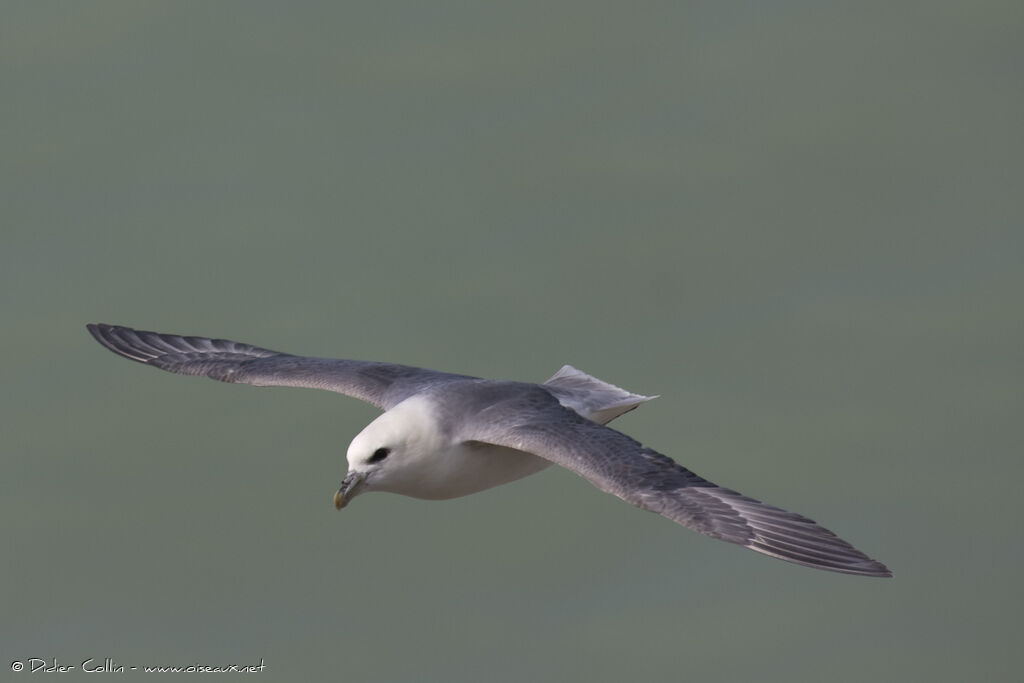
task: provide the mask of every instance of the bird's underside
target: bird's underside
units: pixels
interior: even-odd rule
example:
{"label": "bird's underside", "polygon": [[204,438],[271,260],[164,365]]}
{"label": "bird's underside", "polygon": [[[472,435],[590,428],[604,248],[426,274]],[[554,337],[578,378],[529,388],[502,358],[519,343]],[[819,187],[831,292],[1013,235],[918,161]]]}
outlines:
{"label": "bird's underside", "polygon": [[709,482],[661,454],[602,424],[650,398],[627,392],[567,366],[544,384],[495,381],[387,363],[297,356],[221,339],[163,334],[103,324],[89,324],[88,330],[99,343],[118,355],[174,373],[209,377],[220,381],[267,386],[288,386],[324,389],[361,399],[387,411],[413,396],[429,399],[450,438],[463,443],[476,442],[524,451],[576,472],[600,489],[706,535],[794,563],[836,572],[879,577],[892,576],[888,569],[808,518],[765,504]]}

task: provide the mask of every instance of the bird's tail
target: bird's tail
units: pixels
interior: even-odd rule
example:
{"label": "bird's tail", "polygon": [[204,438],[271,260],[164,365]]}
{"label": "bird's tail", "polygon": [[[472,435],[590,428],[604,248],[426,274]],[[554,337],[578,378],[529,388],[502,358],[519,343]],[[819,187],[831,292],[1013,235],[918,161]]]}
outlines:
{"label": "bird's tail", "polygon": [[635,408],[642,403],[658,397],[646,396],[633,393],[589,375],[569,365],[565,365],[544,383],[563,405],[573,410],[582,416],[600,424],[606,424],[615,418]]}

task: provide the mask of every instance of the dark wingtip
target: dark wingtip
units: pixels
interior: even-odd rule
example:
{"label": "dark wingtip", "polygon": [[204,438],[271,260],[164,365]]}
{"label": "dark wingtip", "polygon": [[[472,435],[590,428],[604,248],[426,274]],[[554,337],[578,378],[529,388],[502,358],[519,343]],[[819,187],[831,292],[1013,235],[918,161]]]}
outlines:
{"label": "dark wingtip", "polygon": [[108,334],[117,326],[101,323],[88,323],[86,326],[88,331],[96,341],[106,348],[121,355],[117,348],[113,344]]}
{"label": "dark wingtip", "polygon": [[[137,334],[135,330],[126,327],[101,323],[90,323],[86,325],[87,329],[97,342],[112,352],[118,355],[140,363],[147,363],[151,358],[140,356],[136,344],[131,341],[131,335]],[[129,334],[129,339],[122,338],[121,333]]]}
{"label": "dark wingtip", "polygon": [[815,569],[845,574],[877,578],[890,578],[894,575],[884,564],[869,558],[851,546],[847,546],[851,554],[851,558],[847,560],[836,558],[819,557],[797,550],[767,546],[757,543],[745,546],[757,552],[785,561]]}
{"label": "dark wingtip", "polygon": [[893,573],[886,566],[876,561],[872,561],[860,568],[846,570],[846,573],[854,574],[874,578],[893,578]]}
{"label": "dark wingtip", "polygon": [[876,562],[875,573],[870,574],[870,576],[881,578],[891,578],[894,576],[892,571],[882,564]]}

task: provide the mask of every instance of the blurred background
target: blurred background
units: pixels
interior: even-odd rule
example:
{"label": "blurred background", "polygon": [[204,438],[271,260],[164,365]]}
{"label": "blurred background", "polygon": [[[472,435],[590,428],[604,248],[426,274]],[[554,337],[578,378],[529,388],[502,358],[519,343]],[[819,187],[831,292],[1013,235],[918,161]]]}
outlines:
{"label": "blurred background", "polygon": [[[88,656],[126,666],[259,664],[267,680],[608,681],[623,680],[954,681],[1014,678],[1020,630],[1022,395],[1024,8],[1019,2],[856,3],[329,3],[5,2],[0,30],[0,291],[4,321],[1,368],[2,666],[36,657],[78,667]],[[377,413],[371,406],[328,392],[236,386],[159,373],[108,354],[85,333],[88,321],[237,340],[294,353],[392,361],[488,377],[542,381],[566,362],[636,392],[662,395],[613,425],[714,481],[814,518],[895,570],[893,581],[815,572],[707,539],[599,492],[573,474],[553,469],[504,487],[445,503],[369,494],[339,514],[331,506],[349,440]]]}

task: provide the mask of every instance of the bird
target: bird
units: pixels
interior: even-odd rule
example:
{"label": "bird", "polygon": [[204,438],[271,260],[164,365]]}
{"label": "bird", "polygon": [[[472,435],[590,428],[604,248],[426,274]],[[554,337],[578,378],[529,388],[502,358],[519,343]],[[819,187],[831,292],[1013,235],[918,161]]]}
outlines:
{"label": "bird", "polygon": [[566,365],[544,383],[493,380],[390,363],[293,355],[224,339],[160,333],[92,322],[86,326],[95,340],[115,354],[168,372],[242,384],[323,389],[360,399],[384,411],[352,439],[347,451],[348,468],[332,500],[339,511],[364,492],[387,492],[428,500],[457,498],[526,477],[554,464],[574,472],[598,488],[644,510],[652,511],[702,534],[779,559],[817,569],[871,577],[892,577],[891,570],[808,518],[759,501],[713,483],[606,423],[656,397],[632,393]]}

